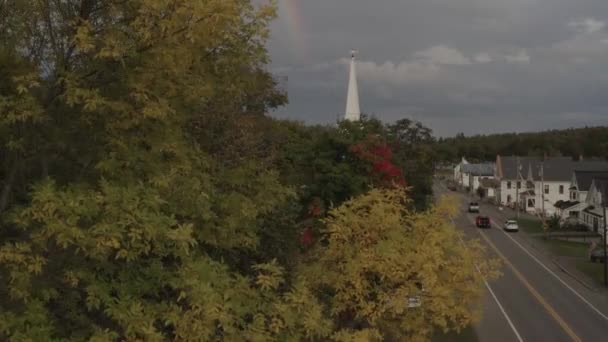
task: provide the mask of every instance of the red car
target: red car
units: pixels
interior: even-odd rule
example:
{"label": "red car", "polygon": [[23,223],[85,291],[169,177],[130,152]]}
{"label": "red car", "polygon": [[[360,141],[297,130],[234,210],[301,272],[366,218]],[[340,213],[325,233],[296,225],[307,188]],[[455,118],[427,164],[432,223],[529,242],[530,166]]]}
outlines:
{"label": "red car", "polygon": [[480,228],[491,228],[491,221],[489,217],[483,216],[477,216],[476,219],[476,226]]}

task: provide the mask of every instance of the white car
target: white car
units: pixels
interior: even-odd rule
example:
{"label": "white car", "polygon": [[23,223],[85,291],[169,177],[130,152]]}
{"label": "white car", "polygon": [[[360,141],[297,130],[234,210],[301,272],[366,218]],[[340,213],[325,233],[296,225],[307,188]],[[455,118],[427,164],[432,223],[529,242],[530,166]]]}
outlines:
{"label": "white car", "polygon": [[516,232],[519,230],[518,224],[517,221],[513,220],[508,220],[505,222],[504,229],[505,231]]}

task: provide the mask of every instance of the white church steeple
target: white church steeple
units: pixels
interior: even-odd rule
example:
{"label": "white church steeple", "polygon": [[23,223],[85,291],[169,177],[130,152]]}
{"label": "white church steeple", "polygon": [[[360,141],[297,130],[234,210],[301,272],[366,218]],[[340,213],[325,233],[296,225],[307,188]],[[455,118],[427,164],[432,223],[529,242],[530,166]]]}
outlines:
{"label": "white church steeple", "polygon": [[355,59],[356,51],[352,49],[351,53],[350,72],[348,88],[346,108],[345,115],[345,119],[351,121],[359,121],[361,116],[360,110],[358,90],[356,71],[356,63]]}

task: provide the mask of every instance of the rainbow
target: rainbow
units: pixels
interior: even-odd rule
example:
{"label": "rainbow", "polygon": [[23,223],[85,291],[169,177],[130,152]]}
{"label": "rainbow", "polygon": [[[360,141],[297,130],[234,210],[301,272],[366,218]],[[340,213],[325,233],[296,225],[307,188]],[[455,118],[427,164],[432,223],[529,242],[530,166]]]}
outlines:
{"label": "rainbow", "polygon": [[295,53],[300,57],[304,57],[303,55],[306,50],[306,44],[307,45],[302,23],[302,18],[300,8],[299,0],[281,0],[279,6],[279,10],[280,20],[284,22],[287,26],[288,39],[291,43]]}

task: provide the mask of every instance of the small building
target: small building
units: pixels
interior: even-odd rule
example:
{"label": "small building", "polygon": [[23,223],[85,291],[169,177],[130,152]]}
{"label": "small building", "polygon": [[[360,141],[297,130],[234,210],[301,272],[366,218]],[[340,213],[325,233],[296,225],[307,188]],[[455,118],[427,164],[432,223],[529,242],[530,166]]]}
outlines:
{"label": "small building", "polygon": [[497,190],[500,186],[500,182],[497,180],[492,176],[493,177],[482,177],[479,182],[480,182],[480,186],[482,193],[482,197],[491,199],[495,199]]}
{"label": "small building", "polygon": [[484,163],[480,164],[467,164],[462,166],[463,186],[468,188],[470,193],[476,193],[477,189],[481,187],[481,178],[494,178],[495,168],[494,164],[490,163]]}

